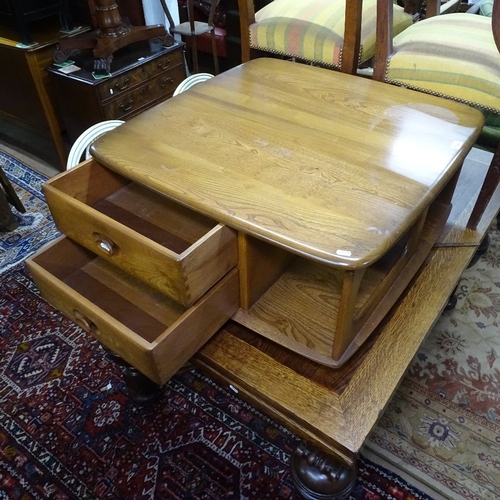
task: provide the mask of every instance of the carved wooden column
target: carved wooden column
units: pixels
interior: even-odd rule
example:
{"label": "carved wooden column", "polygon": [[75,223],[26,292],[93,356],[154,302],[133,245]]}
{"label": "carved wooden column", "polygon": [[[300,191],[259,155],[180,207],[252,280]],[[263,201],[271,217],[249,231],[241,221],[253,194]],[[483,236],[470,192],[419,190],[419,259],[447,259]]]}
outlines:
{"label": "carved wooden column", "polygon": [[54,55],[54,62],[59,63],[63,62],[83,49],[92,49],[94,57],[94,71],[99,74],[109,73],[114,52],[132,43],[154,38],[167,47],[174,44],[173,37],[168,33],[163,25],[141,26],[124,25],[115,0],[95,0],[95,8],[93,15],[96,21],[98,28],[94,31],[71,37],[66,38],[60,41]]}

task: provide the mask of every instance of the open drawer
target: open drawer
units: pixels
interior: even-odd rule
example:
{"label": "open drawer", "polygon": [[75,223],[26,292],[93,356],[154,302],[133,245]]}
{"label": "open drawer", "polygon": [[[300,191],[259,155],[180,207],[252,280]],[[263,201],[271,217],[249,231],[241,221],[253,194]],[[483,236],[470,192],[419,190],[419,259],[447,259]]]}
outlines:
{"label": "open drawer", "polygon": [[163,384],[235,313],[239,304],[238,272],[234,268],[189,309],[185,307],[65,237],[61,237],[27,260],[27,265],[43,297],[81,327],[156,383]]}
{"label": "open drawer", "polygon": [[55,177],[45,183],[43,189],[48,204],[58,229],[73,240],[142,280],[185,306],[191,306],[212,286],[237,264],[237,239],[235,231],[207,217],[182,206],[155,192],[131,181],[107,169],[92,158],[71,170]]}

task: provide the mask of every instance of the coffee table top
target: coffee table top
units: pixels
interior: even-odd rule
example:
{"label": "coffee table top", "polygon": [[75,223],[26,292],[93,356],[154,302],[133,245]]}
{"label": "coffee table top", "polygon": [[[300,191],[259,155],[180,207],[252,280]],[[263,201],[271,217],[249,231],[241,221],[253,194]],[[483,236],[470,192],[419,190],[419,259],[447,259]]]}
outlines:
{"label": "coffee table top", "polygon": [[243,232],[271,242],[297,254],[333,265],[352,269],[370,265],[381,257],[415,221],[457,170],[480,131],[483,121],[482,114],[466,105],[359,77],[354,77],[333,71],[274,59],[261,58],[246,63],[199,84],[143,113],[98,140],[91,152],[105,166],[133,180],[158,190],[175,200]]}

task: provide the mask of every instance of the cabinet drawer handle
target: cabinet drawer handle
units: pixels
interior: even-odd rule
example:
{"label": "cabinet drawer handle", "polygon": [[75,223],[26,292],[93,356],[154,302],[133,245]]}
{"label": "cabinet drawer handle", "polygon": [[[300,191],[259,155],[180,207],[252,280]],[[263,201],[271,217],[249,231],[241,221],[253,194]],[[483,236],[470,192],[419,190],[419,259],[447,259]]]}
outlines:
{"label": "cabinet drawer handle", "polygon": [[132,107],[134,101],[133,98],[131,98],[125,103],[123,103],[119,106],[122,111],[128,111],[133,108]]}
{"label": "cabinet drawer handle", "polygon": [[118,90],[122,91],[126,89],[128,87],[129,79],[127,76],[123,81],[123,83],[121,84],[119,83],[115,83],[114,87]]}
{"label": "cabinet drawer handle", "polygon": [[118,247],[113,241],[106,237],[98,233],[94,233],[93,235],[98,247],[100,251],[109,256],[116,255],[118,251]]}
{"label": "cabinet drawer handle", "polygon": [[94,335],[100,335],[100,332],[97,326],[89,319],[76,309],[73,312],[73,319],[75,323],[86,331]]}
{"label": "cabinet drawer handle", "polygon": [[168,58],[165,65],[162,65],[162,61],[158,62],[158,66],[161,70],[165,70],[169,67],[171,63],[171,59],[169,58]]}
{"label": "cabinet drawer handle", "polygon": [[167,77],[162,81],[161,86],[162,88],[166,86],[168,84],[172,84],[174,81],[172,77]]}

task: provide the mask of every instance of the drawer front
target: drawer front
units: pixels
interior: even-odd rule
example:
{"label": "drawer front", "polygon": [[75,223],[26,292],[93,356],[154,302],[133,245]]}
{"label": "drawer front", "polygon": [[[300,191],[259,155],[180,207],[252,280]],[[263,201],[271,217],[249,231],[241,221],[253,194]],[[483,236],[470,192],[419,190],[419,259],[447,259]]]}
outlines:
{"label": "drawer front", "polygon": [[165,54],[155,59],[114,78],[106,81],[99,85],[98,90],[100,98],[104,101],[108,99],[119,97],[129,92],[136,86],[139,85],[149,79],[157,76],[164,72],[168,72],[174,70],[177,66],[181,66],[181,70],[183,73],[183,54],[182,50],[177,50]]}
{"label": "drawer front", "polygon": [[237,264],[237,233],[229,228],[180,206],[156,193],[136,185],[103,167],[93,159],[48,181],[43,187],[44,193],[55,222],[60,231],[96,254],[130,273],[185,306],[191,306],[215,283]]}
{"label": "drawer front", "polygon": [[[100,259],[63,236],[27,260],[27,265],[33,278],[43,297],[55,307],[103,344],[158,384],[163,384],[196,352],[209,340],[238,309],[238,270],[231,271],[191,308],[178,310],[175,306],[166,313],[159,312],[160,306],[169,309],[169,299],[162,300],[158,293],[150,290],[141,283],[125,277],[118,272],[113,276],[113,265],[98,272]],[[161,327],[151,334],[152,327],[141,331],[140,320],[124,317],[125,314],[151,316],[151,323],[159,323]],[[112,303],[122,317],[113,316]],[[97,283],[92,289],[86,282],[92,279]]]}
{"label": "drawer front", "polygon": [[178,84],[182,81],[184,73],[184,68],[180,67],[172,71],[165,72],[134,90],[124,93],[117,98],[110,101],[103,105],[103,114],[105,119],[125,119],[152,105],[152,104],[171,96]]}

